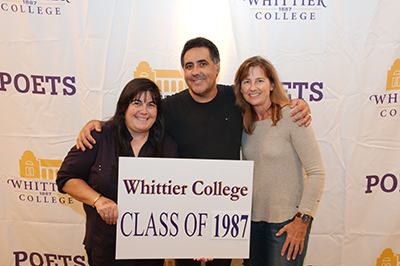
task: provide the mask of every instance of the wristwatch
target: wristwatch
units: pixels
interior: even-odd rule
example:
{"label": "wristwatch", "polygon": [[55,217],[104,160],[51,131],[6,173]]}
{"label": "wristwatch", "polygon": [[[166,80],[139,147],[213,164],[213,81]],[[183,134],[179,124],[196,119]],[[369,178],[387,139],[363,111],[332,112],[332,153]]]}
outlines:
{"label": "wristwatch", "polygon": [[310,215],[305,213],[303,214],[299,212],[296,214],[296,217],[302,218],[300,219],[305,223],[309,222],[311,220],[311,216]]}

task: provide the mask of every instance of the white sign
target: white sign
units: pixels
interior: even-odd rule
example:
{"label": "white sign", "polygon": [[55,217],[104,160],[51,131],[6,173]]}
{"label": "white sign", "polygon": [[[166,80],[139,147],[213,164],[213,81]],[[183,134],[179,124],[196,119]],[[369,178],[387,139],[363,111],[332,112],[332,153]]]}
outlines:
{"label": "white sign", "polygon": [[121,157],[119,161],[118,200],[119,217],[117,225],[116,259],[175,258],[249,258],[249,237],[250,233],[253,168],[253,161],[247,161],[150,158],[149,158]]}

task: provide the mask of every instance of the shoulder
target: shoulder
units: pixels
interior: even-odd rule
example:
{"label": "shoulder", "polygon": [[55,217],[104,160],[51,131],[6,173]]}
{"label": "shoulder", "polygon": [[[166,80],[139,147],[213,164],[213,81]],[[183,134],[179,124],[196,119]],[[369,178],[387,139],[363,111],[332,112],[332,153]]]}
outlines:
{"label": "shoulder", "polygon": [[173,144],[176,145],[176,142],[175,141],[169,134],[165,133],[165,137],[164,142],[167,143]]}
{"label": "shoulder", "polygon": [[[280,111],[281,111],[282,118],[279,120],[277,124],[288,124],[288,122],[292,121],[291,116],[290,118],[291,107],[290,109],[289,105],[285,105],[287,106],[282,107]],[[295,124],[297,123],[292,123]]]}
{"label": "shoulder", "polygon": [[289,105],[287,105],[281,108],[281,115],[282,115],[281,119],[277,122],[277,126],[281,129],[285,129],[290,131],[295,130],[297,130],[299,124],[292,121],[292,117],[290,115],[291,109]]}
{"label": "shoulder", "polygon": [[217,96],[220,100],[231,103],[235,103],[236,102],[236,98],[234,93],[233,86],[229,85],[225,85],[217,84],[218,92]]}
{"label": "shoulder", "polygon": [[91,133],[91,134],[96,141],[101,141],[102,139],[106,139],[112,137],[113,137],[112,131],[112,127],[111,123],[107,123],[101,127],[101,132],[97,132],[96,130],[92,130]]}
{"label": "shoulder", "polygon": [[287,118],[291,116],[290,115],[291,109],[289,105],[285,105],[287,106],[283,106],[281,109],[282,114],[283,118]]}
{"label": "shoulder", "polygon": [[173,138],[169,135],[166,132],[164,139],[164,150],[166,157],[175,158],[173,157],[178,157],[178,149],[177,144]]}
{"label": "shoulder", "polygon": [[172,104],[178,101],[180,101],[188,97],[189,92],[188,89],[186,89],[178,93],[168,96],[167,97],[163,99],[163,104],[166,105]]}
{"label": "shoulder", "polygon": [[282,111],[282,118],[278,123],[282,121],[281,125],[289,129],[291,133],[302,134],[306,134],[309,132],[313,132],[312,126],[310,124],[308,127],[302,126],[298,126],[298,122],[293,122],[293,117],[290,116],[290,113],[292,110],[288,104],[281,109]]}
{"label": "shoulder", "polygon": [[233,87],[234,86],[230,85],[217,84],[217,86],[218,92],[224,95],[230,96],[234,96],[234,92]]}

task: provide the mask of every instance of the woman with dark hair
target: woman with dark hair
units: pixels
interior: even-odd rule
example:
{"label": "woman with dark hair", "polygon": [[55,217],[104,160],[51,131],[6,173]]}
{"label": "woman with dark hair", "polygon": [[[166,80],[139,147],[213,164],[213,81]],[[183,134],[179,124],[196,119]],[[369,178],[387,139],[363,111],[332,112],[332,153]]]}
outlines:
{"label": "woman with dark hair", "polygon": [[67,193],[76,199],[84,203],[84,209],[86,213],[86,230],[84,243],[88,256],[89,264],[93,266],[126,265],[141,265],[145,266],[156,265],[163,265],[164,260],[115,260],[116,223],[118,218],[117,197],[118,163],[118,156],[153,157],[178,157],[177,146],[174,140],[164,133],[164,122],[161,97],[159,90],[156,84],[149,79],[139,78],[130,81],[124,88],[119,98],[114,116],[102,126],[102,132],[91,131],[97,144],[93,149],[88,150],[84,153],[74,146],[65,158],[57,175],[57,183],[60,193]]}
{"label": "woman with dark hair", "polygon": [[290,101],[284,90],[273,65],[263,58],[257,56],[245,60],[238,69],[235,78],[235,92],[237,103],[242,110],[244,129],[242,140],[243,158],[254,161],[254,171],[250,252],[249,265],[288,266],[299,266],[303,264],[307,248],[312,219],[318,201],[323,188],[325,174],[321,156],[316,138],[311,127],[299,127],[292,122],[289,105]]}

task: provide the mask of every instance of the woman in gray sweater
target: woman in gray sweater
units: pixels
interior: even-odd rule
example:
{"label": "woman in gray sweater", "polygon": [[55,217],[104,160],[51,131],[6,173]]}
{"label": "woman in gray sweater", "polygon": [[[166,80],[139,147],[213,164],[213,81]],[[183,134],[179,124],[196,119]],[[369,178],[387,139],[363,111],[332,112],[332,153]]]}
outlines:
{"label": "woman in gray sweater", "polygon": [[242,63],[235,76],[235,92],[238,104],[242,109],[244,129],[242,140],[243,155],[245,159],[254,161],[253,198],[249,265],[290,266],[303,264],[306,252],[311,225],[316,206],[323,188],[325,173],[319,148],[312,127],[299,127],[293,122],[290,116],[289,99],[280,82],[276,71],[272,64],[260,57],[256,56],[248,59]]}

